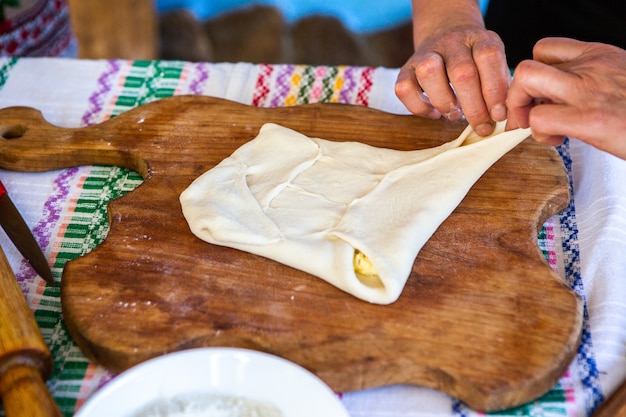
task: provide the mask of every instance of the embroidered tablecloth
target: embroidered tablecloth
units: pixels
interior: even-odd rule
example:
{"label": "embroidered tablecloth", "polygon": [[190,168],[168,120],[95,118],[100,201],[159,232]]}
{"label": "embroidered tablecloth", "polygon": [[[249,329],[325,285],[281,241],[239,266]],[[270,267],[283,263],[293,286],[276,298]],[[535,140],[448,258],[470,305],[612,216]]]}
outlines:
{"label": "embroidered tablecloth", "polygon": [[[101,122],[137,106],[164,97],[183,94],[210,95],[256,106],[275,107],[317,102],[337,102],[368,106],[392,113],[407,113],[393,92],[397,69],[358,67],[320,67],[285,65],[218,64],[165,61],[94,61],[47,58],[0,59],[0,107],[23,105],[39,109],[48,121],[61,127],[81,127]],[[555,387],[538,400],[514,409],[491,414],[501,416],[587,416],[613,391],[626,375],[626,186],[626,163],[571,139],[558,148],[570,177],[573,197],[568,209],[548,220],[538,235],[539,245],[550,265],[584,299],[584,325],[582,342],[576,357]],[[75,168],[43,173],[22,173],[0,170],[0,177],[48,257],[56,282],[60,281],[64,263],[94,249],[107,235],[106,203],[136,188],[142,181],[138,174],[118,167],[83,166]],[[47,384],[64,415],[72,416],[93,393],[116,376],[87,360],[70,337],[62,319],[58,285],[54,288],[45,285],[11,244],[4,233],[0,231],[0,241],[53,355],[55,371]],[[410,386],[393,386],[352,393],[338,393],[352,417],[467,416],[480,415],[455,399],[434,390]]]}

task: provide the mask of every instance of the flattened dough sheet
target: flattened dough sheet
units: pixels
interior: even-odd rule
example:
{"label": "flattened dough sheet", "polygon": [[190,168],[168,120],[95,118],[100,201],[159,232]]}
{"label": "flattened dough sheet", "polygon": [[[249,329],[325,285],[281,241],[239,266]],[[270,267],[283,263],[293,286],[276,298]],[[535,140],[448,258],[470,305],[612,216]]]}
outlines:
{"label": "flattened dough sheet", "polygon": [[[411,151],[402,151],[373,147],[359,142],[338,142],[308,137],[293,130],[271,123],[263,125],[257,137],[242,146],[216,166],[197,178],[180,196],[183,213],[193,234],[206,242],[230,247],[269,258],[319,277],[340,289],[371,303],[390,304],[400,296],[419,250],[459,204],[473,185],[493,163],[530,135],[529,128],[504,132],[505,122],[500,122],[491,137],[477,137],[469,127],[456,139],[435,148]],[[355,267],[355,253],[369,268],[369,274]]]}

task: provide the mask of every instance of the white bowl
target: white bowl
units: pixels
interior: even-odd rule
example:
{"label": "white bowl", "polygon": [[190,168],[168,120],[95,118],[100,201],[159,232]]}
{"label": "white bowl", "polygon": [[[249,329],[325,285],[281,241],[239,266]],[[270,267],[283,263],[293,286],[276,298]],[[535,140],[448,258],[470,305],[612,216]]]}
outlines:
{"label": "white bowl", "polygon": [[240,348],[199,348],[172,353],[146,361],[122,373],[87,400],[74,417],[131,417],[150,404],[163,399],[167,400],[191,394],[201,394],[240,397],[273,405],[280,410],[284,417],[350,417],[336,394],[315,375],[303,368],[282,358],[265,353]]}

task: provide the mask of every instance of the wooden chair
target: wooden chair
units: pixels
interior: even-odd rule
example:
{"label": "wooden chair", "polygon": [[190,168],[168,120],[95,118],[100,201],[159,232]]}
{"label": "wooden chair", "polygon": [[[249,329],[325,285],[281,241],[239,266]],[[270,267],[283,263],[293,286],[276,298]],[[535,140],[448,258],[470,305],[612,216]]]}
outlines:
{"label": "wooden chair", "polygon": [[94,59],[156,59],[158,54],[157,15],[154,0],[68,0],[68,4],[72,27],[77,40],[79,58]]}

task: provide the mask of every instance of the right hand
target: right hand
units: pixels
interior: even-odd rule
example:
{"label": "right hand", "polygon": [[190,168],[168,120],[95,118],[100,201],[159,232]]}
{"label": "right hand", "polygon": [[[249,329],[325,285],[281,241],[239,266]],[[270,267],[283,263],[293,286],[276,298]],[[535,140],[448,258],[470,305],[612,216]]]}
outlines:
{"label": "right hand", "polygon": [[547,38],[538,41],[533,50],[533,60],[525,60],[517,67],[514,80],[511,86],[508,99],[509,113],[508,128],[531,127],[533,136],[538,141],[552,145],[561,144],[566,136],[577,139],[626,160],[626,50],[607,44],[583,42],[564,38]]}
{"label": "right hand", "polygon": [[400,70],[395,87],[396,94],[410,112],[417,115],[436,119],[443,116],[451,120],[457,120],[464,116],[469,123],[479,135],[485,136],[493,132],[495,121],[501,121],[507,118],[506,101],[508,88],[511,79],[505,56],[504,46],[498,35],[481,27],[468,26],[446,30],[443,34],[433,34],[418,46],[415,52]]}

